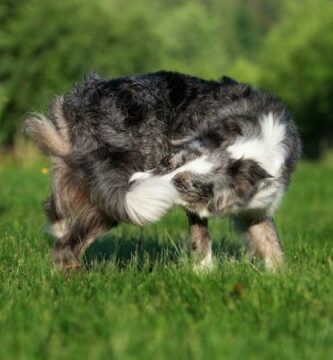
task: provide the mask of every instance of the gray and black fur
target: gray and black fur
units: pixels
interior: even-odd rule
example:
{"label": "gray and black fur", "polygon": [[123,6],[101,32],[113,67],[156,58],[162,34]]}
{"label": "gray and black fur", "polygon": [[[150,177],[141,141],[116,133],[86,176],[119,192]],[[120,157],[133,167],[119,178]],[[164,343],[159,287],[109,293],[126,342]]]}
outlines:
{"label": "gray and black fur", "polygon": [[[83,253],[97,235],[122,222],[141,224],[157,220],[175,204],[183,205],[187,211],[191,228],[192,250],[198,266],[209,266],[211,262],[211,245],[206,218],[210,215],[232,215],[240,224],[246,235],[250,254],[262,257],[268,266],[281,261],[282,251],[271,219],[279,199],[289,184],[291,174],[300,156],[300,141],[296,127],[283,103],[275,97],[261,90],[257,90],[228,78],[223,78],[219,81],[209,81],[177,73],[161,71],[156,73],[106,80],[94,75],[87,77],[83,84],[75,85],[69,94],[55,100],[48,117],[38,116],[27,119],[25,123],[26,132],[32,136],[44,152],[51,156],[55,166],[52,192],[45,205],[46,213],[53,227],[62,224],[54,253],[55,261],[66,266],[78,265]],[[280,131],[281,141],[276,137],[277,147],[271,149],[273,155],[279,151],[284,155],[277,156],[279,168],[272,175],[258,159],[260,148],[253,145],[269,134],[274,134],[274,126]],[[255,197],[270,188],[278,190],[270,203],[256,206]],[[201,172],[199,164],[207,164],[206,170]],[[243,150],[249,149],[249,155],[243,154]]]}

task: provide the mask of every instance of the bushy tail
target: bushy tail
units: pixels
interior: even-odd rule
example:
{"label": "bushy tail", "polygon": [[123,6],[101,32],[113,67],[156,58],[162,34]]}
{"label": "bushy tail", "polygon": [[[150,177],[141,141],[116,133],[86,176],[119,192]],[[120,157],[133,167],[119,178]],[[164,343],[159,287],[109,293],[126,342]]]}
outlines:
{"label": "bushy tail", "polygon": [[179,199],[179,195],[169,178],[158,176],[154,176],[144,179],[143,181],[134,183],[127,192],[125,196],[125,208],[128,216],[133,223],[140,225],[156,222],[172,208],[176,204]]}
{"label": "bushy tail", "polygon": [[175,205],[182,204],[181,195],[177,190],[173,182],[174,176],[182,172],[191,172],[195,174],[206,174],[210,172],[214,165],[207,156],[201,156],[168,173],[161,175],[153,175],[149,172],[134,173],[129,181],[134,181],[131,188],[127,192],[125,196],[125,207],[128,215],[133,222],[142,225],[148,223],[156,222]]}
{"label": "bushy tail", "polygon": [[62,111],[63,98],[58,98],[54,103],[52,109],[52,114],[56,124],[57,124],[57,129],[52,121],[41,114],[35,114],[27,118],[24,122],[24,132],[29,136],[30,136],[43,152],[47,155],[59,157],[63,157],[69,154],[71,149],[71,145],[68,138],[68,133],[66,123]]}

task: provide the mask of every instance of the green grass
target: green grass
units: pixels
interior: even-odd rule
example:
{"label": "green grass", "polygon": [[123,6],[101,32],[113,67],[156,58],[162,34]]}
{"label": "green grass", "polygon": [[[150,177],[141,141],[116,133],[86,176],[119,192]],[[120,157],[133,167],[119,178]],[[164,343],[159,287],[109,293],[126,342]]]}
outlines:
{"label": "green grass", "polygon": [[258,264],[251,264],[244,258],[241,243],[226,221],[211,220],[210,228],[214,240],[216,268],[211,274],[199,276],[192,272],[182,249],[187,235],[186,218],[180,210],[171,213],[159,223],[141,230],[133,226],[123,226],[98,240],[86,254],[85,267],[80,273],[69,276],[63,275],[50,266],[50,252],[53,240],[44,233],[45,221],[41,204],[48,191],[49,177],[41,174],[40,169],[44,164],[24,168],[9,162],[0,166],[0,359],[137,359],[328,359],[333,357],[333,224],[332,220],[333,202],[333,168],[328,165],[303,163],[298,170],[276,220],[287,257],[287,268],[276,274],[265,273]]}

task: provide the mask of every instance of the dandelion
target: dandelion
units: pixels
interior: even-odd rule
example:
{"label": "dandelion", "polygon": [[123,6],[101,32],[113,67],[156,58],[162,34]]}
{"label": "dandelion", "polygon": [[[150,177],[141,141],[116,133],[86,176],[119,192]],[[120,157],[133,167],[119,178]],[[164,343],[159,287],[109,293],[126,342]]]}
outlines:
{"label": "dandelion", "polygon": [[45,175],[47,175],[49,171],[50,170],[46,167],[45,167],[41,169],[41,173]]}

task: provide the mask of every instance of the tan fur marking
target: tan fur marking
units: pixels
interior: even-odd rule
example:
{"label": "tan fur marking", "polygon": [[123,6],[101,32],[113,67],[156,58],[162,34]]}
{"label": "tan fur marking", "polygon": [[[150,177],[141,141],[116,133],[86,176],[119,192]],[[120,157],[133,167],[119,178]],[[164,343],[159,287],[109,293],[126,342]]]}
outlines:
{"label": "tan fur marking", "polygon": [[212,243],[208,229],[207,220],[198,220],[198,218],[189,216],[190,221],[189,236],[190,234],[189,250],[194,263],[194,270],[210,269],[212,266]]}
{"label": "tan fur marking", "polygon": [[69,152],[71,148],[69,144],[63,139],[51,121],[44,116],[40,114],[36,114],[36,115],[25,120],[24,127],[26,132],[37,144],[43,152],[49,155],[60,156],[66,156]]}
{"label": "tan fur marking", "polygon": [[89,211],[93,206],[90,201],[90,198],[87,190],[82,182],[77,177],[73,171],[60,159],[54,159],[55,165],[55,169],[53,186],[53,190],[57,206],[61,213],[67,218],[74,219]]}
{"label": "tan fur marking", "polygon": [[57,240],[53,253],[53,262],[63,268],[74,267],[79,267],[82,256],[87,248],[90,246],[97,236],[107,230],[108,226],[103,222],[102,215],[92,210],[90,213],[86,214],[83,219],[78,219],[73,221],[70,226],[67,233],[61,238]]}

